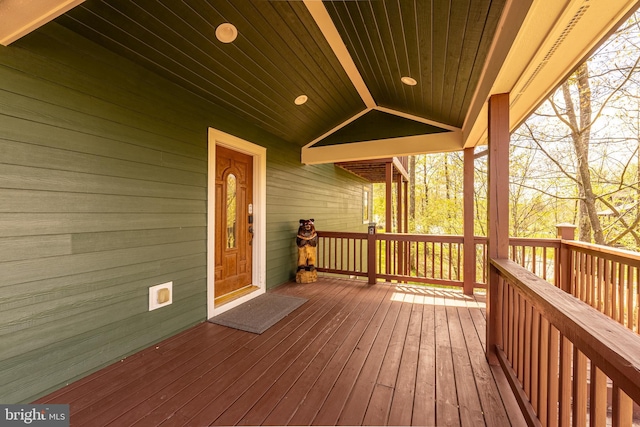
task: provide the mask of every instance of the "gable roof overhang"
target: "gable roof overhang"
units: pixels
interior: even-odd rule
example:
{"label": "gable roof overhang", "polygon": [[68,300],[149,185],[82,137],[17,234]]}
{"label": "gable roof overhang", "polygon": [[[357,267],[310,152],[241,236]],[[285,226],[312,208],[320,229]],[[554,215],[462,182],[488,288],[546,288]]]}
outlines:
{"label": "gable roof overhang", "polygon": [[[513,131],[589,54],[635,10],[639,3],[626,0],[475,0],[458,4],[450,2],[380,2],[376,0],[340,1],[230,1],[181,3],[156,0],[125,1],[121,0],[43,0],[36,2],[6,0],[0,3],[0,43],[7,45],[55,17],[58,23],[128,58],[301,148],[302,161],[309,164],[387,158],[416,154],[458,150],[484,144],[487,138],[487,101],[492,94],[510,93],[510,126]],[[223,46],[211,37],[217,22],[237,21],[241,37],[236,46]],[[308,93],[314,102],[302,109],[286,103],[302,92]],[[407,69],[418,79],[417,89],[408,88],[398,82]]]}
{"label": "gable roof overhang", "polygon": [[[515,130],[610,34],[637,9],[637,3],[624,1],[598,2],[587,0],[565,2],[525,0],[520,2],[510,1],[506,5],[480,81],[462,128],[454,128],[430,122],[450,131],[404,137],[354,142],[325,146],[313,142],[302,149],[302,161],[306,164],[357,161],[366,158],[374,158],[454,151],[486,144],[488,127],[488,99],[493,94],[510,93],[510,130]],[[372,107],[384,111],[381,107]]]}

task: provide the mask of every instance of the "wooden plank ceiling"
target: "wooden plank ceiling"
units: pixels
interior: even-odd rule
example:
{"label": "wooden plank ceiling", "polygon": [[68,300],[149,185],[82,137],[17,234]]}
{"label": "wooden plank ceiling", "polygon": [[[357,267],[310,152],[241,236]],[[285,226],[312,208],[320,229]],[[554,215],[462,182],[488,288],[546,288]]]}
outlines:
{"label": "wooden plank ceiling", "polygon": [[[60,24],[155,72],[276,135],[300,146],[326,139],[346,124],[350,124],[349,137],[356,141],[376,139],[377,131],[386,138],[395,136],[389,129],[398,128],[400,137],[404,121],[413,120],[418,128],[425,124],[425,133],[442,132],[461,127],[475,91],[505,0],[399,1],[370,0],[314,2],[325,8],[331,22],[323,22],[313,15],[304,1],[208,0],[173,1],[169,0],[88,0],[57,19]],[[356,89],[353,73],[344,70],[344,61],[326,38],[326,32],[336,30],[366,87]],[[220,43],[215,36],[216,26],[228,21],[238,28],[238,37],[232,44]],[[360,126],[358,116],[374,108],[385,108],[391,119],[380,121],[363,120]],[[400,81],[404,76],[414,78],[418,84],[410,87]],[[294,104],[294,98],[307,94],[308,102],[300,106]],[[373,105],[361,96],[364,89],[373,97]],[[398,117],[398,125],[388,124]],[[353,142],[343,138],[340,143]]]}
{"label": "wooden plank ceiling", "polygon": [[[514,130],[640,3],[627,0],[288,0],[43,0],[38,2],[0,0],[0,44],[6,45],[57,16],[56,22],[135,62],[273,134],[300,147],[303,163],[324,163],[378,159],[474,147],[487,141],[487,100],[491,94],[510,93],[509,127]],[[229,22],[237,27],[238,37],[233,43],[221,43],[215,36],[217,26]],[[293,101],[302,94],[309,100],[300,106]],[[415,86],[402,83],[403,76],[415,80]]]}

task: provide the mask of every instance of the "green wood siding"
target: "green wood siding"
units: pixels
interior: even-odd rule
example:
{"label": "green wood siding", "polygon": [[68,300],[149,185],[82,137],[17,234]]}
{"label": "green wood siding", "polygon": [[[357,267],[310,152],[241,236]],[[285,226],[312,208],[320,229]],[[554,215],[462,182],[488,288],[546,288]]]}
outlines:
{"label": "green wood siding", "polygon": [[[299,147],[276,138],[133,64],[53,23],[8,47],[0,47],[0,343],[0,403],[24,403],[205,319],[206,313],[207,128],[213,127],[267,147],[267,285],[271,288],[291,279],[295,271],[295,237],[299,218],[315,218],[319,230],[362,230],[362,190],[366,183],[332,165],[301,166]],[[175,302],[167,307],[148,313],[148,287],[173,280]]]}

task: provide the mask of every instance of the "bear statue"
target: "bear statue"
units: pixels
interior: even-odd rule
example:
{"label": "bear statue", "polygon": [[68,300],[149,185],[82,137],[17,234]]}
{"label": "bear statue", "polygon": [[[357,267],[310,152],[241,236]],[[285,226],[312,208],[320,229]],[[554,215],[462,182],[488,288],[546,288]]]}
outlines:
{"label": "bear statue", "polygon": [[314,223],[314,219],[300,219],[296,242],[298,249],[298,260],[296,278],[296,283],[309,283],[317,281],[316,258],[316,250],[318,242],[318,238]]}

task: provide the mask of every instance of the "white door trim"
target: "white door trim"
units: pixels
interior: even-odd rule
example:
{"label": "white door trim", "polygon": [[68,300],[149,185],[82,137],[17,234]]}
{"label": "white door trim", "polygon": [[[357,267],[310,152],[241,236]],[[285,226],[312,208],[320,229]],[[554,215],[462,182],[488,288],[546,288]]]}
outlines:
{"label": "white door trim", "polygon": [[[266,292],[266,148],[212,128],[208,129],[208,164],[207,243],[207,318],[214,317],[255,297]],[[254,233],[252,243],[253,254],[252,277],[252,285],[257,286],[259,289],[249,294],[216,308],[214,304],[215,270],[215,214],[216,210],[215,201],[215,145],[219,145],[253,156],[253,221]]]}

